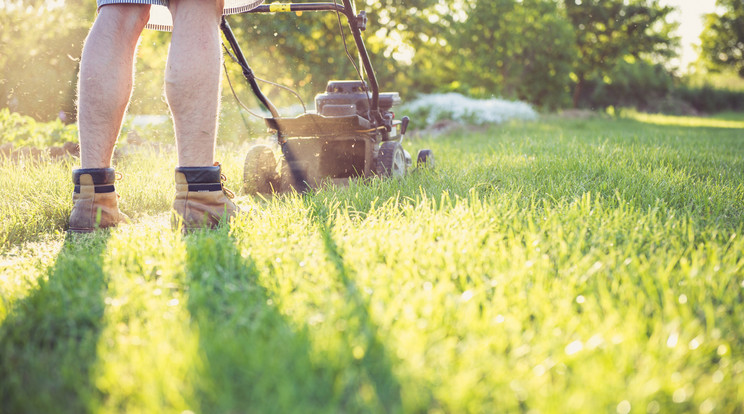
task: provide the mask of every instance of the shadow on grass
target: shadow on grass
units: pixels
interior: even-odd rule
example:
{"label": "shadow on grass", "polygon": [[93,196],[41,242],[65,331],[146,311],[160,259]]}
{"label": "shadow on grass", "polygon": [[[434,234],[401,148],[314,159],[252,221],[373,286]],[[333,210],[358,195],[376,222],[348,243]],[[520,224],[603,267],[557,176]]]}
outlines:
{"label": "shadow on grass", "polygon": [[[192,234],[186,237],[187,255],[186,269],[189,280],[189,308],[195,328],[199,332],[202,376],[197,381],[197,398],[202,412],[259,412],[263,413],[308,412],[370,412],[371,408],[360,403],[358,384],[354,384],[354,369],[314,354],[308,327],[297,329],[281,314],[269,292],[260,284],[259,273],[251,258],[242,257],[233,237],[222,229],[217,231]],[[384,411],[391,412],[400,410],[400,393],[383,358],[375,359],[381,352],[379,347],[370,347],[371,351],[362,363],[374,383],[380,385]],[[370,329],[367,316],[362,316],[367,320],[361,329]]]}
{"label": "shadow on grass", "polygon": [[360,371],[367,377],[363,380],[371,384],[376,397],[374,400],[383,412],[395,412],[400,411],[402,406],[400,386],[392,370],[392,364],[380,339],[379,330],[370,315],[368,302],[361,296],[354,280],[353,271],[346,267],[342,253],[332,235],[332,229],[327,220],[320,220],[320,231],[328,260],[333,264],[337,276],[343,287],[348,306],[348,319],[355,320],[357,327],[357,342],[352,344],[350,336],[346,336],[346,346],[352,349],[352,354],[357,358]]}
{"label": "shadow on grass", "polygon": [[103,264],[109,232],[103,232],[92,235],[68,235],[53,267],[48,270],[48,278],[40,277],[37,288],[26,297],[13,305],[8,316],[0,327],[0,405],[2,413],[79,413],[88,411],[92,400],[96,397],[95,385],[92,380],[91,370],[96,361],[97,342],[103,328],[104,300],[108,283],[103,271]]}
{"label": "shadow on grass", "polygon": [[317,411],[328,404],[332,397],[333,379],[329,372],[310,361],[310,345],[305,333],[293,330],[274,306],[267,292],[258,282],[258,273],[250,258],[243,258],[226,229],[212,232],[198,232],[186,237],[187,255],[186,269],[189,280],[189,298],[188,307],[200,339],[203,375],[197,381],[197,393],[201,412],[295,412],[299,406],[304,411]]}
{"label": "shadow on grass", "polygon": [[368,384],[367,390],[374,392],[374,398],[366,397],[367,401],[371,401],[377,410],[385,412],[396,412],[402,410],[401,392],[400,385],[392,370],[393,365],[381,340],[378,327],[371,317],[367,300],[362,296],[356,283],[353,270],[346,266],[343,251],[338,245],[333,237],[333,226],[331,218],[332,212],[322,205],[313,203],[306,199],[312,217],[316,223],[322,240],[328,262],[332,264],[337,279],[340,283],[347,306],[342,311],[348,322],[348,326],[353,328],[344,338],[346,347],[350,349],[361,376],[357,385],[361,390]]}

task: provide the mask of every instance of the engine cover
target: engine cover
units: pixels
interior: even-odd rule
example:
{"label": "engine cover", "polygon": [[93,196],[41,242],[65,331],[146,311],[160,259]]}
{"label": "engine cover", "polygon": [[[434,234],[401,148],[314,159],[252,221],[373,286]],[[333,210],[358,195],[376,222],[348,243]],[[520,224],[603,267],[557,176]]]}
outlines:
{"label": "engine cover", "polygon": [[[359,80],[333,80],[328,82],[325,93],[319,94],[315,97],[316,110],[318,114],[325,116],[339,116],[358,115],[368,120],[372,120],[369,111],[372,96],[367,87],[366,83]],[[383,114],[390,111],[393,106],[400,104],[401,100],[397,92],[379,93],[379,105],[380,109]]]}

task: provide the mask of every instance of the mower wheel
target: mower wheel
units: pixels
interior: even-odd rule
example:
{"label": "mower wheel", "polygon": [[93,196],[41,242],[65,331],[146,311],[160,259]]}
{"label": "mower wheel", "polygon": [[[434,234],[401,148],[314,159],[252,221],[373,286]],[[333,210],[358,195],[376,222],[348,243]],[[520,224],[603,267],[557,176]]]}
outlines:
{"label": "mower wheel", "polygon": [[289,192],[293,190],[297,190],[301,188],[287,161],[283,158],[280,158],[280,173],[279,186],[275,191]]}
{"label": "mower wheel", "polygon": [[244,190],[246,194],[269,193],[279,190],[276,187],[279,179],[277,171],[277,164],[274,152],[269,146],[263,145],[257,145],[250,148],[245,158],[244,171]]}
{"label": "mower wheel", "polygon": [[385,177],[402,177],[406,174],[407,164],[404,150],[399,141],[386,141],[380,147],[377,160],[376,170],[378,175]]}
{"label": "mower wheel", "polygon": [[435,161],[433,153],[430,149],[423,149],[418,152],[417,159],[417,168],[433,168],[435,165]]}

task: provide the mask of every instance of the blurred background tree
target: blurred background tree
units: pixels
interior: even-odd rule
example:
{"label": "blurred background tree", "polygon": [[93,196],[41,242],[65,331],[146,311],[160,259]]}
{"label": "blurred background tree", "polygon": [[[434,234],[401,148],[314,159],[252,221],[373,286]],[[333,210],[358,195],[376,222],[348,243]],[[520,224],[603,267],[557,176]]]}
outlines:
{"label": "blurred background tree", "polygon": [[573,32],[562,7],[556,1],[538,0],[525,0],[519,3],[509,0],[473,1],[466,10],[467,18],[453,23],[453,30],[448,32],[453,53],[449,67],[455,80],[452,90],[479,97],[501,96],[506,98],[527,101],[542,107],[552,109],[563,106],[567,103],[569,76],[577,53],[573,40]]}
{"label": "blurred background tree", "polygon": [[674,8],[659,5],[658,0],[565,0],[566,11],[569,19],[574,27],[576,43],[579,55],[574,64],[574,77],[573,106],[578,107],[587,82],[593,78],[603,79],[607,83],[612,81],[608,74],[619,63],[626,58],[635,62],[662,61],[674,56],[679,40],[670,33],[677,27],[676,23],[667,21],[667,17]]}
{"label": "blurred background tree", "polygon": [[705,29],[701,36],[701,53],[708,64],[709,69],[717,70],[726,69],[733,69],[740,77],[744,78],[744,2],[740,0],[717,0],[716,5],[723,10],[723,14],[712,13],[705,16]]}
{"label": "blurred background tree", "polygon": [[95,0],[69,0],[62,2],[52,2],[41,0],[4,0],[4,7],[0,8],[0,107],[8,107],[13,111],[32,116],[39,120],[49,120],[61,116],[70,118],[74,113],[74,93],[77,69],[83,42],[95,13]]}

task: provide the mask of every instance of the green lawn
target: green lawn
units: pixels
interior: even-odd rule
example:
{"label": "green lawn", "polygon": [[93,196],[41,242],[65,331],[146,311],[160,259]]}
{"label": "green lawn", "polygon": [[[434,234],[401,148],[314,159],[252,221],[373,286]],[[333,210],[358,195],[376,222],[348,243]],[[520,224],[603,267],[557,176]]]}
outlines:
{"label": "green lawn", "polygon": [[[432,148],[439,164],[434,171],[416,171],[404,180],[372,180],[310,193],[262,199],[238,194],[244,213],[228,228],[183,236],[171,230],[167,214],[173,194],[173,153],[152,151],[118,160],[122,209],[134,219],[132,224],[89,236],[65,237],[72,188],[69,163],[0,163],[0,411],[4,413],[157,412],[252,413],[326,412],[485,413],[725,413],[744,412],[744,130],[740,114],[710,118],[642,117],[636,114],[624,119],[546,120],[408,139],[406,149]],[[239,188],[245,146],[219,147],[219,155],[234,190]]]}

